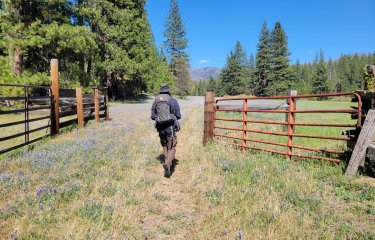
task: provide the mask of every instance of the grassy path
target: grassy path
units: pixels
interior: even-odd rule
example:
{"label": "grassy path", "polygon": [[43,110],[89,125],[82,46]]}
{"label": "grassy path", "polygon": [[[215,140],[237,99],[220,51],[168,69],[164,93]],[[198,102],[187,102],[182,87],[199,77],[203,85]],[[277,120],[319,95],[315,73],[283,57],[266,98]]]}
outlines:
{"label": "grassy path", "polygon": [[[15,236],[26,239],[48,239],[53,236],[67,236],[74,239],[93,238],[104,239],[108,237],[114,239],[126,238],[133,239],[188,239],[191,234],[206,236],[200,230],[206,217],[210,214],[203,192],[217,179],[205,177],[213,170],[210,162],[203,159],[204,153],[201,145],[202,133],[202,98],[195,98],[191,100],[181,100],[183,117],[182,130],[178,135],[178,145],[176,157],[180,161],[171,179],[164,178],[162,166],[157,158],[162,152],[158,136],[149,119],[150,104],[139,104],[114,106],[111,110],[113,120],[99,125],[92,125],[84,129],[74,130],[37,146],[37,150],[30,152],[21,152],[20,156],[8,157],[0,163],[1,174],[0,219],[1,226],[0,236]],[[218,172],[213,172],[219,178]]]}
{"label": "grassy path", "polygon": [[178,133],[177,158],[179,162],[171,179],[164,178],[163,168],[157,157],[162,153],[158,136],[149,118],[150,103],[117,105],[110,107],[113,120],[66,133],[40,144],[32,151],[22,151],[13,156],[9,155],[0,160],[0,239],[194,239],[235,239],[240,235],[245,239],[375,239],[375,188],[365,182],[349,181],[342,176],[341,166],[311,161],[292,162],[269,154],[250,152],[244,155],[237,150],[214,143],[204,148],[201,143],[202,138],[203,116],[202,98],[190,98],[186,100],[179,100],[183,113],[182,131]]}
{"label": "grassy path", "polygon": [[[162,153],[157,134],[143,135],[141,130],[145,128],[144,124],[140,124],[139,131],[134,131],[131,139],[136,139],[130,144],[131,152],[137,153],[134,157],[139,160],[134,163],[132,170],[133,182],[140,187],[135,190],[139,204],[135,204],[132,209],[134,222],[130,228],[132,233],[137,238],[142,237],[152,239],[189,239],[189,236],[199,236],[202,225],[210,213],[203,193],[212,183],[205,177],[209,175],[212,177],[213,169],[209,162],[201,158],[203,151],[201,144],[202,132],[197,130],[197,124],[202,124],[201,108],[188,111],[189,117],[184,121],[182,126],[183,130],[178,135],[178,144],[176,157],[179,162],[173,175],[170,179],[163,177],[163,169],[157,158]],[[136,151],[141,141],[148,141],[152,142],[152,147],[150,146],[143,152]]]}

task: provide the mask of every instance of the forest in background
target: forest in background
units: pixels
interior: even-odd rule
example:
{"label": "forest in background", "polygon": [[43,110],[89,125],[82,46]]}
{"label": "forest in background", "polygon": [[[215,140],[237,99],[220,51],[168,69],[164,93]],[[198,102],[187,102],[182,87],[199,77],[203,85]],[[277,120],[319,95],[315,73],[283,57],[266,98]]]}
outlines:
{"label": "forest in background", "polygon": [[[326,89],[322,89],[322,92],[349,92],[365,88],[364,83],[365,82],[364,77],[366,72],[365,68],[366,64],[375,64],[375,53],[370,54],[344,54],[339,59],[333,60],[329,57],[328,61],[324,61],[324,65],[326,69],[325,76],[327,87]],[[301,64],[297,58],[296,64],[289,65],[294,76],[293,77],[294,81],[290,88],[297,90],[299,94],[308,94],[313,93],[313,85],[317,81],[313,81],[313,77],[316,77],[316,73],[319,61],[317,59],[312,63],[305,63]],[[211,78],[206,81],[202,80],[194,82],[194,95],[201,96],[207,91],[214,91],[221,96],[224,95],[230,95],[224,91],[226,90],[220,88],[220,78]],[[255,64],[253,63],[249,69],[250,71],[250,75],[247,80],[249,85],[248,89],[243,88],[239,94],[254,94],[254,91],[251,89],[250,84],[255,77],[251,74],[255,69]]]}
{"label": "forest in background", "polygon": [[375,52],[366,54],[343,54],[339,59],[333,60],[330,58],[326,60],[322,49],[316,55],[313,63],[300,63],[298,58],[295,64],[290,64],[290,57],[291,53],[288,49],[288,38],[280,22],[277,21],[272,31],[269,30],[265,21],[259,35],[259,41],[255,57],[252,53],[248,56],[241,43],[237,41],[233,50],[228,54],[225,65],[222,69],[220,77],[211,79],[207,81],[199,81],[194,84],[194,95],[202,95],[207,91],[215,91],[219,96],[244,94],[258,96],[284,95],[286,91],[292,89],[296,90],[301,94],[316,94],[332,92],[351,92],[356,90],[365,88],[365,68],[367,64],[375,64]]}
{"label": "forest in background", "polygon": [[[0,83],[35,84],[40,85],[49,84],[50,60],[54,58],[59,59],[60,81],[61,87],[74,87],[81,86],[87,89],[96,86],[105,86],[109,88],[111,99],[137,98],[145,92],[156,93],[161,83],[165,82],[170,83],[175,91],[182,95],[187,94],[189,85],[181,82],[181,78],[186,78],[188,62],[187,54],[183,54],[187,44],[178,6],[175,0],[171,0],[171,8],[166,22],[165,43],[160,49],[155,44],[145,8],[146,0],[129,0],[117,1],[97,0],[93,1],[85,0],[53,0],[20,1],[4,0],[0,2]],[[164,55],[163,48],[168,55]]]}
{"label": "forest in background", "polygon": [[146,93],[156,93],[161,83],[166,82],[170,84],[175,95],[203,95],[206,90],[215,92],[219,95],[232,95],[247,94],[259,96],[282,95],[289,89],[296,89],[300,94],[351,91],[364,88],[363,81],[365,64],[375,64],[375,53],[343,55],[337,60],[325,59],[323,51],[318,52],[313,63],[301,63],[297,60],[295,64],[290,64],[287,34],[279,21],[270,32],[265,21],[260,31],[256,54],[248,55],[240,42],[236,43],[234,49],[229,53],[219,78],[192,83],[189,73],[190,59],[187,52],[188,42],[184,25],[177,1],[171,0],[168,14],[165,21],[164,41],[162,46],[156,46],[145,8],[146,0],[129,0],[117,1],[97,0],[93,1],[85,0],[42,0],[28,1],[0,0],[0,83],[11,83],[45,85],[50,83],[50,59],[59,58],[60,77],[61,87],[72,88],[80,86],[86,89],[96,86],[109,87],[111,99],[137,98]]}

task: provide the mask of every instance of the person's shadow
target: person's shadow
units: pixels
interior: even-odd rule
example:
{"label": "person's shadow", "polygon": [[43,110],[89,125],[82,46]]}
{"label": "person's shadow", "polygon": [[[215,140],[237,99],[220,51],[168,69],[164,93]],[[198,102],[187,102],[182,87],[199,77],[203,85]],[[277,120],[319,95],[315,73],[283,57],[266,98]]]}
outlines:
{"label": "person's shadow", "polygon": [[[171,176],[172,176],[175,170],[177,165],[179,164],[179,160],[178,159],[174,159],[172,162],[171,169]],[[163,164],[165,162],[165,158],[164,154],[160,154],[156,159],[161,163],[159,164]]]}

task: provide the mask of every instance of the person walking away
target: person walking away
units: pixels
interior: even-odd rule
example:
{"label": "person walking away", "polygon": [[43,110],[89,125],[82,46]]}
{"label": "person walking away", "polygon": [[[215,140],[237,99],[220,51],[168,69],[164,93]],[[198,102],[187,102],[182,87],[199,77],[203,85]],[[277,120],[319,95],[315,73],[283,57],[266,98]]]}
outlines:
{"label": "person walking away", "polygon": [[180,126],[178,121],[181,117],[180,108],[178,103],[176,99],[171,96],[170,92],[170,88],[168,84],[164,83],[160,86],[159,94],[156,96],[151,109],[151,119],[155,121],[155,127],[159,133],[160,141],[163,148],[164,160],[163,166],[165,171],[165,177],[169,178],[172,174],[171,169],[174,158],[175,160],[175,155],[177,142],[177,138],[176,133],[180,130]]}

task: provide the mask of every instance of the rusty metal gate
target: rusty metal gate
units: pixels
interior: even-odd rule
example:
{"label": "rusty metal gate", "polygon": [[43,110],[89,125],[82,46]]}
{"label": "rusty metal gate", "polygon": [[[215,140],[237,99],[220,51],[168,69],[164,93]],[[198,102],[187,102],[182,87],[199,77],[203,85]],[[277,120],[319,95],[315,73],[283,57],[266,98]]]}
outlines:
{"label": "rusty metal gate", "polygon": [[[339,163],[340,161],[340,155],[346,152],[342,144],[332,145],[331,142],[335,141],[339,142],[350,141],[355,137],[353,134],[342,135],[343,128],[355,128],[350,133],[361,128],[362,120],[362,104],[361,97],[355,93],[333,93],[331,94],[322,94],[291,96],[261,97],[217,98],[214,107],[214,131],[213,135],[217,141],[235,146],[242,149],[243,153],[247,149],[263,151],[287,156],[290,159],[294,157],[324,160]],[[337,97],[339,96],[351,96],[358,101],[357,106],[348,108],[330,108],[319,106],[314,108],[297,107],[296,101],[303,103],[303,100],[319,98]],[[266,102],[270,100],[282,100],[284,104],[273,106],[262,106],[261,102]],[[344,115],[330,122],[325,117],[331,117],[331,114],[339,114]],[[323,133],[328,133],[324,135],[315,134],[317,129]],[[320,105],[318,101],[312,105]],[[330,143],[324,143],[324,141],[329,141]],[[278,114],[279,117],[273,117]],[[302,128],[301,132],[298,128]],[[321,147],[322,143],[325,147]],[[280,118],[282,114],[282,121]]]}

